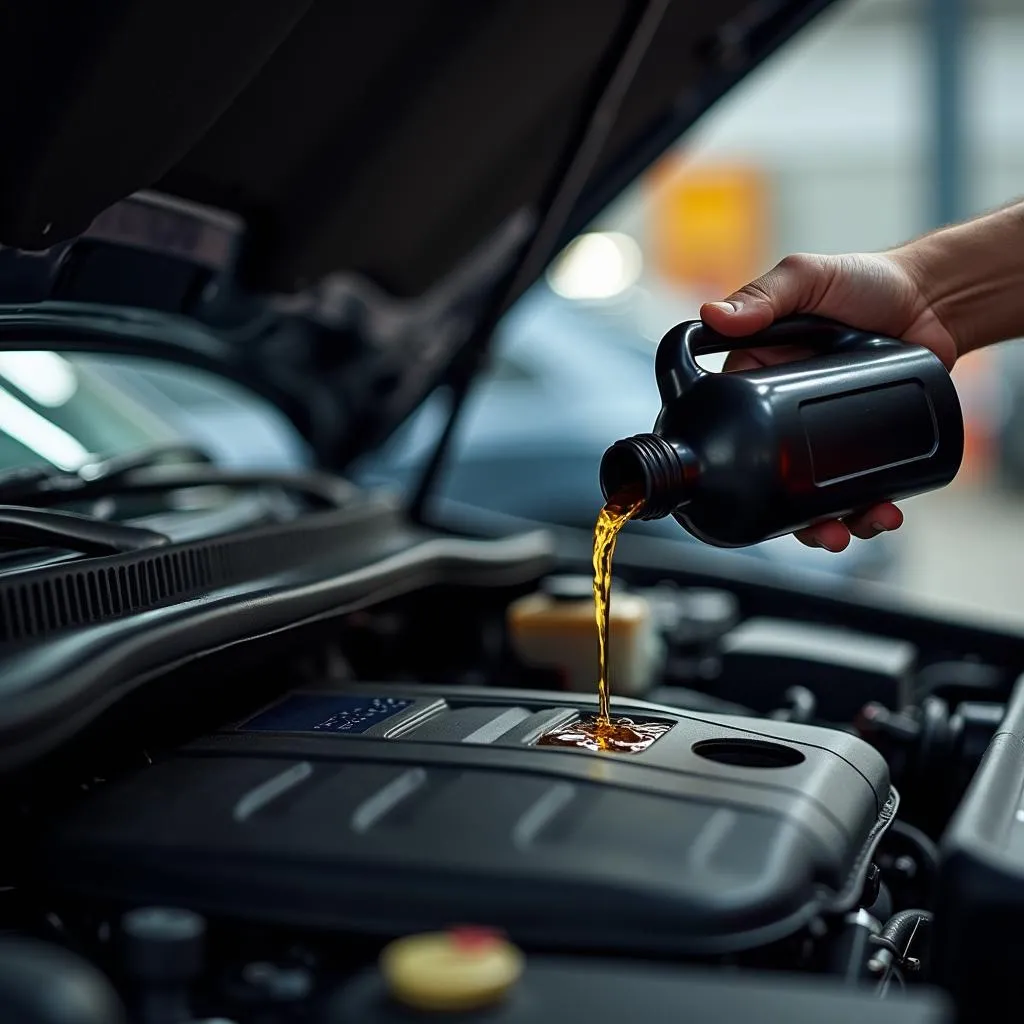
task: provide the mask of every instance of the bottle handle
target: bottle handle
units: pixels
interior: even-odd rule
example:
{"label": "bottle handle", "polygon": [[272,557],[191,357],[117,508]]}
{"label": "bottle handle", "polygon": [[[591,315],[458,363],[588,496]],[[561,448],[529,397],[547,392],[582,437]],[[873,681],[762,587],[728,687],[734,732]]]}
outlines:
{"label": "bottle handle", "polygon": [[863,348],[900,343],[883,336],[864,332],[832,320],[810,315],[798,315],[779,319],[763,330],[745,337],[728,337],[717,332],[699,320],[684,322],[671,329],[662,339],[656,357],[656,377],[663,400],[668,401],[681,395],[707,372],[700,368],[695,360],[697,356],[752,348],[794,346],[832,351]]}

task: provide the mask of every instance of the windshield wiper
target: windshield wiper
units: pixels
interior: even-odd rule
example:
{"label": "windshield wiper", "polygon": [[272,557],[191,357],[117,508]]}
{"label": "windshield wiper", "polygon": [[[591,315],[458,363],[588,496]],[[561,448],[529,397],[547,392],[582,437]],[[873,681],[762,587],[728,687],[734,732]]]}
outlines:
{"label": "windshield wiper", "polygon": [[105,555],[139,551],[169,543],[169,537],[155,531],[114,523],[68,512],[16,507],[0,507],[0,547],[21,549],[40,548],[66,549],[87,555]]}
{"label": "windshield wiper", "polygon": [[[171,445],[112,457],[71,472],[32,468],[16,470],[0,475],[0,504],[18,504],[42,508],[109,497],[163,493],[201,487],[214,487],[246,491],[256,487],[275,487],[292,492],[326,508],[338,508],[348,504],[356,490],[347,480],[327,474],[315,472],[234,471],[216,467],[202,450],[188,445]],[[192,460],[190,465],[160,465],[171,455]]]}
{"label": "windshield wiper", "polygon": [[60,470],[50,466],[21,467],[0,472],[0,504],[19,504],[23,502],[35,506],[60,502],[42,502],[38,500],[41,495],[66,493],[79,494],[83,486],[90,483],[114,482],[135,470],[154,467],[169,459],[190,463],[209,464],[212,460],[204,450],[192,444],[175,443],[149,447],[88,463],[73,471]]}

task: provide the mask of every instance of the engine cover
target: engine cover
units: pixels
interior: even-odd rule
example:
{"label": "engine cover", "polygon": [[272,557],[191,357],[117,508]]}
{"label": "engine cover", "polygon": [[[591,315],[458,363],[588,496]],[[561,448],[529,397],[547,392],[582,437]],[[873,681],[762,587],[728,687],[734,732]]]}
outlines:
{"label": "engine cover", "polygon": [[137,773],[99,787],[62,815],[42,843],[36,865],[48,886],[119,903],[173,903],[215,915],[384,936],[472,921],[505,928],[518,941],[558,948],[697,954],[738,951],[786,937],[821,912],[844,910],[857,900],[873,846],[897,809],[884,760],[870,746],[845,733],[781,722],[689,713],[634,701],[616,701],[615,713],[671,726],[640,754],[608,754],[536,745],[541,737],[594,708],[591,700],[530,692],[362,685],[350,688],[291,693],[246,721],[190,744]]}

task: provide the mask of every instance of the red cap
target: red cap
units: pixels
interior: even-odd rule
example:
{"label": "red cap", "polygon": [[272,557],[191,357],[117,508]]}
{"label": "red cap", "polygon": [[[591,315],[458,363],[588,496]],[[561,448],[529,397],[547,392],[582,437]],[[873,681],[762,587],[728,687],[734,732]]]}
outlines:
{"label": "red cap", "polygon": [[461,925],[450,928],[448,932],[452,942],[460,951],[473,954],[481,954],[491,949],[503,940],[502,934],[495,929],[473,925]]}

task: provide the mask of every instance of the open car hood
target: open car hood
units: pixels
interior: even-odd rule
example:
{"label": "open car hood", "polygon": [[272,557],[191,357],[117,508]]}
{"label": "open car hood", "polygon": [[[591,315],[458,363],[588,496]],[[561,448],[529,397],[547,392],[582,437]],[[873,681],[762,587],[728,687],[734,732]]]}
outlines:
{"label": "open car hood", "polygon": [[0,347],[131,352],[209,367],[273,399],[300,428],[324,465],[338,468],[381,442],[441,381],[471,375],[494,322],[568,240],[725,92],[831,0],[592,0],[586,6],[548,0],[380,0],[373,4],[326,0],[203,0],[114,0],[100,5],[51,0],[9,6],[0,40],[0,126],[5,142],[0,171]]}

